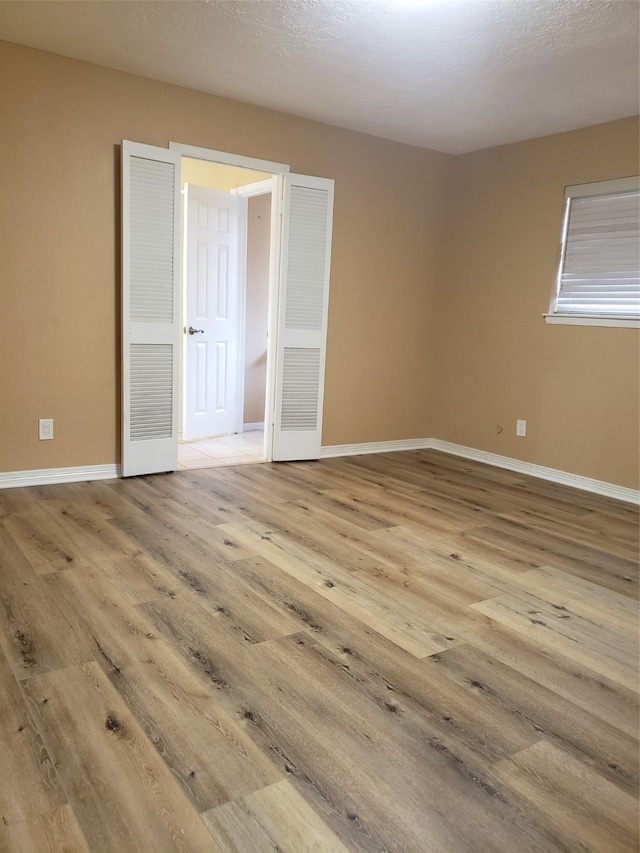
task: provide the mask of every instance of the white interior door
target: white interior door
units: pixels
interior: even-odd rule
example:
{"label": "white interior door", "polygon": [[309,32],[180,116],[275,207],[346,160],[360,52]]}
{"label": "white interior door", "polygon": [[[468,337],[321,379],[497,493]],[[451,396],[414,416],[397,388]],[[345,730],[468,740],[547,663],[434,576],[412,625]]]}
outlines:
{"label": "white interior door", "polygon": [[333,180],[290,174],[284,177],[283,229],[275,391],[275,413],[273,435],[273,461],[316,459],[320,457],[330,268],[334,184]]}
{"label": "white interior door", "polygon": [[122,306],[123,316],[122,355],[123,421],[122,476],[171,471],[177,468],[180,319],[179,287],[180,156],[177,152],[125,141],[122,145]]}
{"label": "white interior door", "polygon": [[183,440],[191,440],[238,431],[240,423],[238,383],[239,371],[239,310],[238,237],[240,209],[244,201],[235,195],[195,185],[186,185],[186,238],[185,387],[185,413]]}

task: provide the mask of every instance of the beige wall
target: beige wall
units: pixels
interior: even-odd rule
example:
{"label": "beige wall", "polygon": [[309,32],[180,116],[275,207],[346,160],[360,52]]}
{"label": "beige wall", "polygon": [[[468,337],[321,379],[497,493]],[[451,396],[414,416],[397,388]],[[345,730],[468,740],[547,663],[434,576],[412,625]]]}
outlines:
{"label": "beige wall", "polygon": [[[426,436],[430,433],[438,283],[442,267],[443,219],[451,157],[292,117],[5,43],[0,43],[0,88],[3,104],[0,157],[12,167],[1,171],[0,252],[1,261],[0,362],[3,366],[0,419],[0,471],[112,463],[120,456],[119,147],[123,138],[165,147],[172,140],[289,164],[293,172],[334,178],[336,185],[323,444],[332,444]],[[54,417],[55,441],[37,441],[37,418]]]}
{"label": "beige wall", "polygon": [[[0,89],[3,99],[0,158],[12,168],[0,170],[0,354],[0,471],[114,463],[120,455],[119,148],[122,138],[163,146],[171,140],[290,164],[293,172],[335,178],[335,208],[323,436],[324,445],[432,436],[628,486],[638,487],[638,332],[633,330],[546,326],[540,315],[547,309],[557,262],[563,186],[638,172],[637,124],[629,120],[454,158],[0,42]],[[37,441],[37,418],[54,417],[55,441]],[[514,437],[516,417],[528,419],[528,438]],[[496,424],[504,424],[503,436],[495,436]]]}
{"label": "beige wall", "polygon": [[247,227],[246,306],[245,341],[245,381],[243,423],[264,422],[266,378],[270,243],[271,209],[271,193],[248,198]]}
{"label": "beige wall", "polygon": [[[638,489],[638,453],[639,333],[629,329],[546,325],[541,315],[548,310],[559,259],[559,243],[565,186],[616,178],[638,173],[638,122],[630,119],[457,157],[452,191],[448,273],[443,293],[433,435],[445,440]],[[527,438],[514,436],[517,418],[527,419]],[[502,435],[495,434],[498,423],[505,427]]]}

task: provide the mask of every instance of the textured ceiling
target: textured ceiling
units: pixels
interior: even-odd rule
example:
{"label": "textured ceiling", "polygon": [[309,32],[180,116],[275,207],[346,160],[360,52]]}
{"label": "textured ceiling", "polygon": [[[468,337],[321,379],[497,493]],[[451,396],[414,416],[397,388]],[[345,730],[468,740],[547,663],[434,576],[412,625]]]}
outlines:
{"label": "textured ceiling", "polygon": [[458,153],[581,127],[636,114],[639,110],[639,0],[389,0],[151,0],[120,2],[108,0],[0,2],[0,39],[199,90],[424,147]]}

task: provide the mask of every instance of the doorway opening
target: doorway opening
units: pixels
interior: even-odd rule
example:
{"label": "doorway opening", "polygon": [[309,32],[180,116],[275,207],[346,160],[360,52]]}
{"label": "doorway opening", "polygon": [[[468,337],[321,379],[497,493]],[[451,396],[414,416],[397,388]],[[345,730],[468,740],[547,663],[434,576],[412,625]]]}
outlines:
{"label": "doorway opening", "polygon": [[187,325],[181,314],[180,274],[181,160],[186,157],[272,174],[273,186],[271,208],[264,454],[266,461],[296,461],[320,459],[321,446],[334,191],[333,179],[291,173],[288,165],[171,142],[167,149],[126,140],[122,144],[122,477],[176,471],[180,428],[183,333],[199,337],[199,326]]}
{"label": "doorway opening", "polygon": [[269,307],[272,272],[272,209],[276,188],[274,174],[184,156],[181,161],[183,210],[182,247],[182,297],[183,335],[180,406],[181,422],[177,467],[181,470],[257,463],[268,459],[264,423],[270,421],[272,405],[267,393]]}

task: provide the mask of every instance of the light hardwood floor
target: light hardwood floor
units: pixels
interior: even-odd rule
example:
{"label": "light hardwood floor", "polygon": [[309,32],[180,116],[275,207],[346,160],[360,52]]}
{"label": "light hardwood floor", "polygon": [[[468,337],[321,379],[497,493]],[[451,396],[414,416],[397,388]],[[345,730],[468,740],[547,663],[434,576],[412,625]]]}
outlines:
{"label": "light hardwood floor", "polygon": [[638,847],[638,512],[628,505],[429,451],[422,451],[305,463],[218,468],[127,480],[9,490],[0,494],[0,849],[14,851],[316,851],[635,851]]}

